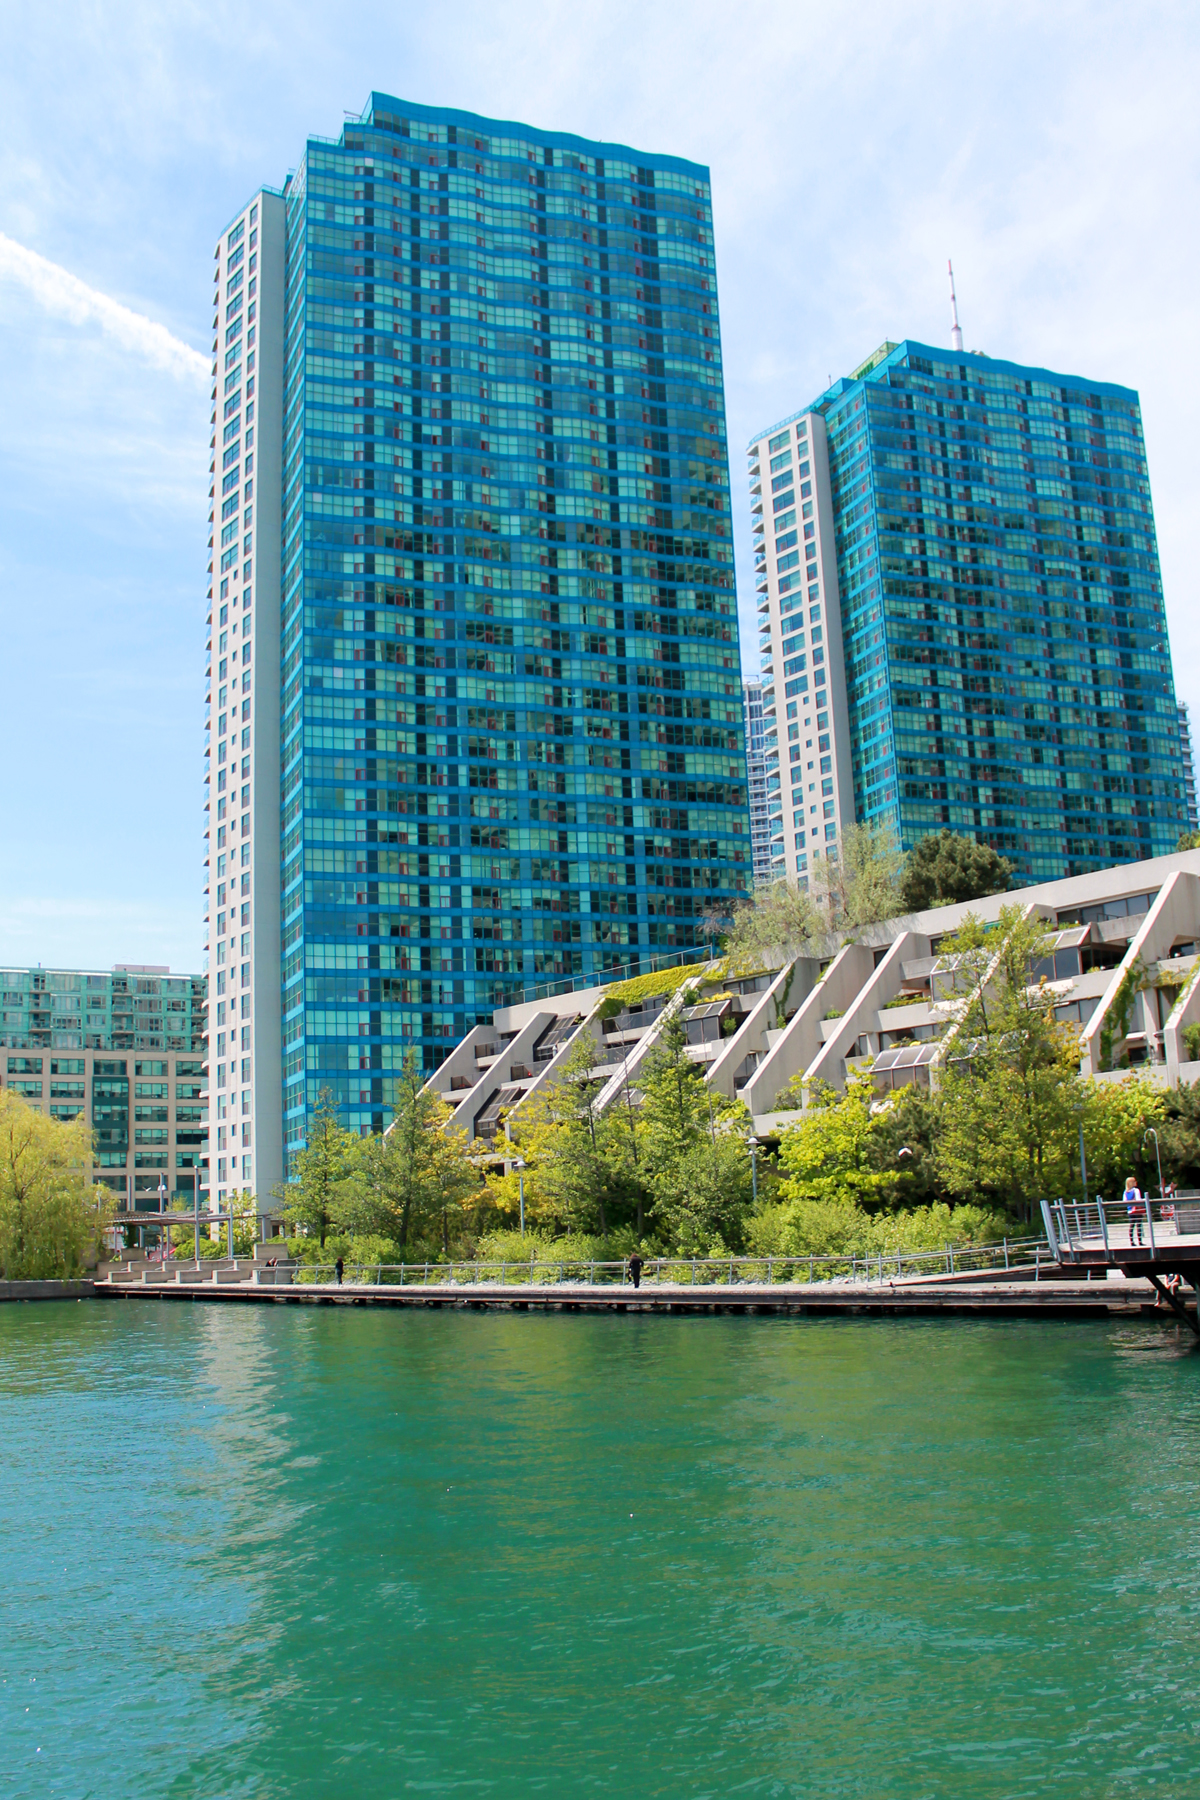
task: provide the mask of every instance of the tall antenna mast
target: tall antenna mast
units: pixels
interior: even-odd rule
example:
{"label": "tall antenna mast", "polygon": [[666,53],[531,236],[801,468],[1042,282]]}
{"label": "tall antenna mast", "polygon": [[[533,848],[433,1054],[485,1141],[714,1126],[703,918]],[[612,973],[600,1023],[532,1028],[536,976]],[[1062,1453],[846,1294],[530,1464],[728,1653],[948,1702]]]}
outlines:
{"label": "tall antenna mast", "polygon": [[948,258],[948,264],[952,317],[952,347],[961,353],[964,349],[962,332],[958,321],[957,306],[952,265]]}

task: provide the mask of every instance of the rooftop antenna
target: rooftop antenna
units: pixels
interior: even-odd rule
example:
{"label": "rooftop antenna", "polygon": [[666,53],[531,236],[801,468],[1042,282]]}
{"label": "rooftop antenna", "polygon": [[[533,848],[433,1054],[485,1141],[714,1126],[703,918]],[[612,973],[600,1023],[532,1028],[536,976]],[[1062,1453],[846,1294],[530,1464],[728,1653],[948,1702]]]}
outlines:
{"label": "rooftop antenna", "polygon": [[962,353],[964,347],[962,332],[958,321],[957,306],[953,275],[952,262],[948,260],[948,264],[952,317],[952,329],[951,336],[953,349]]}

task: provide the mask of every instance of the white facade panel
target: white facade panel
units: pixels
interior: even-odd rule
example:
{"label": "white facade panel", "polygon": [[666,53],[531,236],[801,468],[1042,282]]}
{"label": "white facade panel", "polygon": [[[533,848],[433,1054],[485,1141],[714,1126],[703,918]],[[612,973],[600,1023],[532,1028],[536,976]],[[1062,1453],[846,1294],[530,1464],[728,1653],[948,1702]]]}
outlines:
{"label": "white facade panel", "polygon": [[234,220],[217,245],[213,431],[213,589],[210,599],[211,744],[208,943],[210,982],[209,1046],[211,1109],[210,1176],[212,1198],[221,1209],[232,1192],[252,1191],[264,1205],[282,1176],[282,1056],[280,1009],[280,722],[279,718],[284,281],[284,211],[281,197],[262,190]]}
{"label": "white facade panel", "polygon": [[767,802],[771,879],[793,879],[807,884],[815,854],[838,859],[843,828],[854,818],[840,604],[825,424],[821,415],[809,412],[755,441],[749,454],[766,749]]}

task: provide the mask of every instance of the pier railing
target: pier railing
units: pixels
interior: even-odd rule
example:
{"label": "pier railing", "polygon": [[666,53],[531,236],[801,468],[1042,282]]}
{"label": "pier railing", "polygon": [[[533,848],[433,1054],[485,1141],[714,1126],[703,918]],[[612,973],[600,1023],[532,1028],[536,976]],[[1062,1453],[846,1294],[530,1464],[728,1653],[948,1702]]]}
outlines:
{"label": "pier railing", "polygon": [[1133,1249],[1158,1252],[1178,1242],[1181,1238],[1200,1239],[1200,1192],[1188,1191],[1159,1197],[1139,1196],[1138,1201],[1106,1200],[1099,1196],[1087,1202],[1060,1199],[1042,1202],[1043,1218],[1053,1252],[1071,1257],[1083,1254],[1093,1257],[1099,1253],[1110,1261],[1119,1260],[1120,1253]]}
{"label": "pier railing", "polygon": [[[671,1286],[809,1284],[824,1282],[868,1284],[925,1277],[1031,1268],[1035,1280],[1055,1261],[1045,1240],[1040,1238],[1006,1239],[1000,1244],[967,1247],[948,1244],[940,1250],[877,1252],[839,1255],[666,1258],[646,1258],[641,1273],[642,1286]],[[547,1257],[544,1252],[525,1261],[459,1261],[392,1264],[378,1263],[345,1263],[343,1286],[604,1286],[632,1284],[627,1260],[591,1260]],[[291,1267],[291,1280],[297,1284],[337,1285],[335,1264],[298,1264]]]}

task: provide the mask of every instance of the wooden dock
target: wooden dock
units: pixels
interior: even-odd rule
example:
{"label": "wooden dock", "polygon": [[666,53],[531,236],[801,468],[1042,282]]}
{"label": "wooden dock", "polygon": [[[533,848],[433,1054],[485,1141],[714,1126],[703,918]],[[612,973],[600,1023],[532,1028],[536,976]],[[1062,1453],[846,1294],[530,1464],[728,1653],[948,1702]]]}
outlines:
{"label": "wooden dock", "polygon": [[[953,1316],[1015,1318],[1130,1319],[1156,1316],[1155,1295],[1148,1283],[1096,1281],[970,1281],[961,1279],[867,1283],[653,1285],[635,1290],[631,1285],[455,1283],[402,1286],[299,1283],[284,1287],[252,1284],[126,1285],[94,1284],[97,1298],[229,1306],[317,1306],[588,1314],[861,1317]],[[1158,1318],[1171,1316],[1160,1307]]]}

